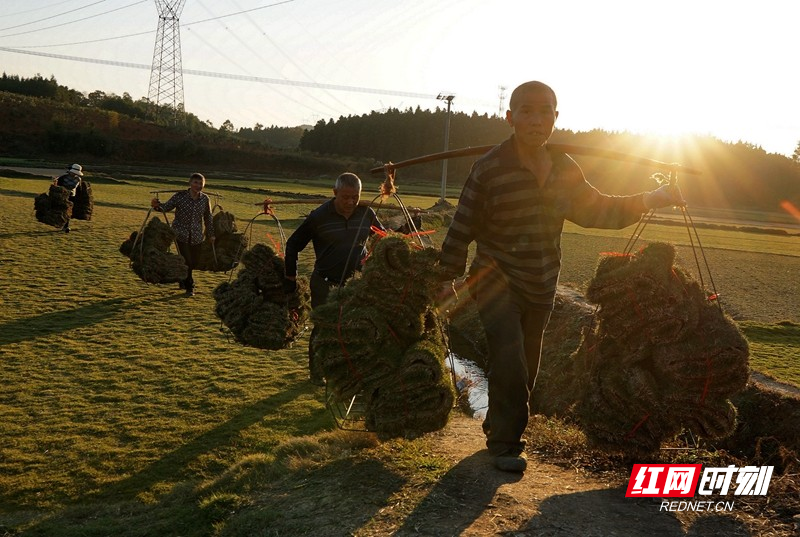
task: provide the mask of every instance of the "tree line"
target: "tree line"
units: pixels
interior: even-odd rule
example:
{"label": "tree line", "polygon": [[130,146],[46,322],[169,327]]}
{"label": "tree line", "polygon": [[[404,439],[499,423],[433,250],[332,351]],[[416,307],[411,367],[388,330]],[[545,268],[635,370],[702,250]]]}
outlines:
{"label": "tree line", "polygon": [[[301,173],[305,161],[308,173],[335,173],[336,169],[367,173],[371,167],[443,151],[448,115],[447,110],[392,109],[320,121],[312,127],[265,127],[257,122],[252,128],[235,128],[229,120],[218,128],[182,110],[161,110],[161,114],[179,113],[181,122],[155,130],[151,104],[145,99],[134,100],[128,93],[119,96],[98,90],[84,94],[37,75],[28,79],[2,73],[0,91],[55,102],[59,111],[39,114],[39,124],[28,126],[38,114],[8,106],[4,129],[17,128],[17,132],[0,132],[0,141],[17,154],[41,153],[66,154],[78,152],[109,159],[135,159],[154,162],[178,159],[229,166],[243,163],[275,173],[291,168],[293,174]],[[683,193],[697,205],[715,207],[726,206],[776,211],[784,200],[800,206],[800,142],[792,158],[766,152],[760,147],[746,142],[728,143],[704,135],[673,140],[597,129],[583,133],[557,129],[550,142],[602,148],[703,169],[703,175],[680,177]],[[575,155],[591,183],[610,193],[622,194],[654,188],[650,175],[659,170],[618,162]],[[511,129],[501,117],[456,112],[449,115],[449,149],[497,144],[511,135]],[[441,161],[398,170],[398,183],[415,181],[438,182],[443,174]],[[458,185],[466,179],[474,157],[449,160],[447,184]],[[82,120],[77,119],[80,109],[95,111]],[[122,140],[136,130],[141,132],[139,140]],[[118,126],[121,118],[130,118],[124,129]]]}
{"label": "tree line", "polygon": [[[669,163],[679,163],[702,171],[701,175],[681,175],[679,183],[686,197],[699,206],[749,208],[780,212],[781,203],[787,200],[800,207],[800,143],[794,158],[768,153],[759,146],[745,142],[728,143],[709,136],[691,136],[676,138],[647,136],[623,132],[610,132],[598,129],[585,132],[557,129],[550,142],[610,150]],[[319,122],[302,136],[300,143],[301,150],[323,154],[376,159],[377,163],[394,162],[442,151],[448,112],[442,109],[424,110],[419,108],[402,111],[395,109]],[[656,188],[658,184],[651,178],[660,169],[593,157],[574,155],[591,183],[604,191],[615,194],[626,194]],[[497,144],[510,136],[512,131],[503,117],[483,115],[455,113],[450,117],[449,149]],[[442,174],[442,164],[438,162],[398,170],[398,174],[415,180],[438,181]],[[447,184],[464,183],[474,159],[463,158],[449,161],[447,172]]]}

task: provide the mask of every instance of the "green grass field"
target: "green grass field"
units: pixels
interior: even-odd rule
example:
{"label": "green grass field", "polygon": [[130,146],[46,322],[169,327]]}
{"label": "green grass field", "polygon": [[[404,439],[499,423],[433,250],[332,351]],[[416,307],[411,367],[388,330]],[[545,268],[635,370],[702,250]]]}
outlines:
{"label": "green grass field", "polygon": [[[150,191],[180,188],[181,180],[92,180],[96,208],[92,221],[74,221],[70,235],[35,221],[32,198],[48,189],[48,178],[0,178],[0,268],[2,275],[0,330],[0,535],[187,535],[236,535],[235,527],[247,527],[247,520],[228,524],[233,514],[256,498],[266,482],[285,478],[305,466],[317,466],[347,457],[366,437],[339,431],[324,401],[324,391],[307,382],[306,335],[288,350],[268,351],[244,347],[226,337],[214,312],[213,287],[230,278],[231,274],[197,272],[198,295],[186,299],[176,286],[152,286],[138,280],[117,248],[141,226],[149,208]],[[703,235],[718,292],[751,341],[753,367],[779,379],[800,385],[800,330],[799,322],[800,238],[718,231]],[[251,241],[271,244],[279,238],[278,228],[270,218],[256,216],[266,191],[327,195],[331,190],[317,181],[305,186],[292,181],[247,182],[248,191],[231,180],[216,182],[210,177],[207,189],[223,194],[219,204],[238,217],[240,230],[250,222]],[[626,232],[584,232],[569,226],[564,234],[564,282],[579,288],[591,277],[600,252],[622,250],[627,239]],[[682,264],[694,263],[685,229],[652,225],[646,238],[677,243]],[[439,464],[416,452],[410,440],[375,449],[397,449],[396,460],[437,476]],[[288,235],[313,205],[293,203],[278,205],[278,215]],[[406,205],[431,206],[437,197],[404,197]],[[307,274],[314,258],[310,247],[301,255],[301,271]]]}

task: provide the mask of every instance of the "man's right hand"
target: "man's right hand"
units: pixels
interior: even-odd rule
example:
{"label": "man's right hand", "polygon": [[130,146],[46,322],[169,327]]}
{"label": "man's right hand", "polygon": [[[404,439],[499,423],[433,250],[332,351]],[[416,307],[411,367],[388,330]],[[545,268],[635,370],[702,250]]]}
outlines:
{"label": "man's right hand", "polygon": [[157,209],[160,205],[160,203],[158,199],[157,198],[153,198],[152,200],[151,198],[151,206],[153,209]]}
{"label": "man's right hand", "polygon": [[290,276],[285,276],[283,280],[283,286],[285,293],[290,294],[296,292],[297,288],[296,276],[288,277]]}

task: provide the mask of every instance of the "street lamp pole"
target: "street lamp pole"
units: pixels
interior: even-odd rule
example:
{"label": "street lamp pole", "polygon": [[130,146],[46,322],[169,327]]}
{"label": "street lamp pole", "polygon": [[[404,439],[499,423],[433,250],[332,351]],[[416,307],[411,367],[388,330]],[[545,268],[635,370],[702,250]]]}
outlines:
{"label": "street lamp pole", "polygon": [[[456,95],[450,94],[440,93],[437,97],[438,100],[443,100],[447,102],[447,112],[444,141],[444,151],[449,151],[449,135],[451,111],[451,104]],[[446,199],[446,193],[447,171],[448,160],[445,158],[442,162],[441,194],[439,202],[444,202]]]}

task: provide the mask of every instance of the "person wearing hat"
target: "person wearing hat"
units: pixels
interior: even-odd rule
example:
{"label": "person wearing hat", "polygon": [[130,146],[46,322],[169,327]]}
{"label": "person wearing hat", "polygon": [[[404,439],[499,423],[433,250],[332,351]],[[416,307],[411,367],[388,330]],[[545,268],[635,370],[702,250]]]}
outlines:
{"label": "person wearing hat", "polygon": [[[66,173],[54,179],[53,183],[66,189],[69,193],[69,201],[74,202],[77,189],[81,182],[81,179],[83,175],[82,166],[78,164],[74,164],[68,168]],[[69,218],[68,218],[62,229],[66,233],[70,232],[69,222]]]}

